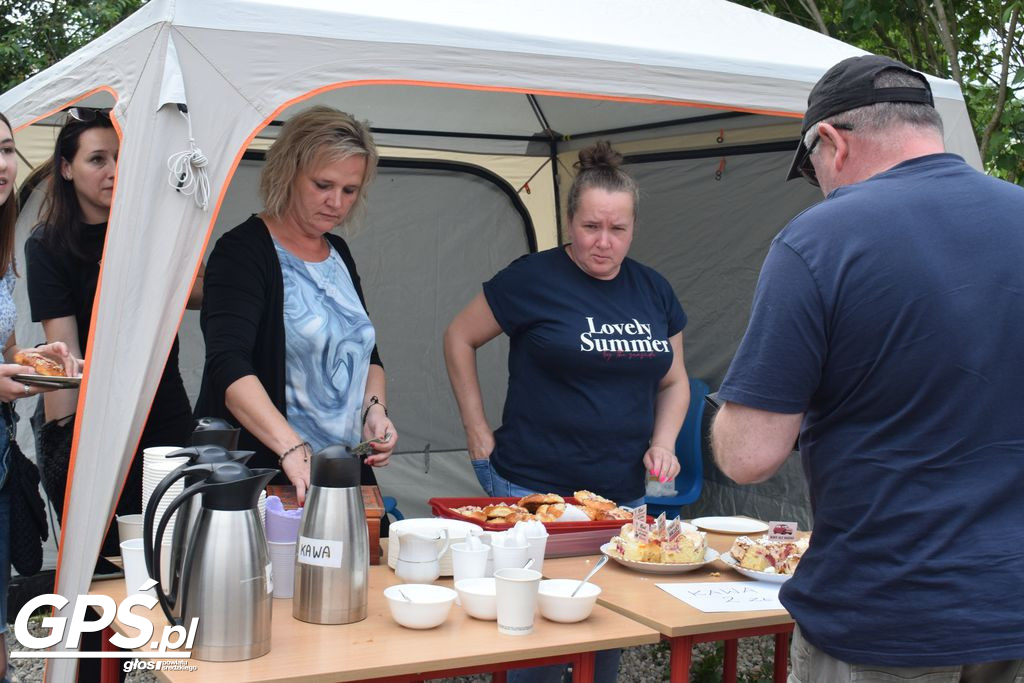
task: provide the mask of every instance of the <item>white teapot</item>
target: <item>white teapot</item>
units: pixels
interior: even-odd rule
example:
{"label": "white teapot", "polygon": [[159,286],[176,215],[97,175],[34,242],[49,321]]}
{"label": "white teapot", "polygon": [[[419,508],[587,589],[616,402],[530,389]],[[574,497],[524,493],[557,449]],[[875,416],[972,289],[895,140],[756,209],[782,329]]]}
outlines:
{"label": "white teapot", "polygon": [[[395,568],[396,575],[407,583],[432,583],[440,576],[440,559],[449,546],[450,541],[447,529],[443,528],[436,531],[428,532],[417,532],[409,531],[397,534],[396,539],[399,544],[398,556]],[[443,538],[444,544],[439,552],[437,548],[437,541]]]}

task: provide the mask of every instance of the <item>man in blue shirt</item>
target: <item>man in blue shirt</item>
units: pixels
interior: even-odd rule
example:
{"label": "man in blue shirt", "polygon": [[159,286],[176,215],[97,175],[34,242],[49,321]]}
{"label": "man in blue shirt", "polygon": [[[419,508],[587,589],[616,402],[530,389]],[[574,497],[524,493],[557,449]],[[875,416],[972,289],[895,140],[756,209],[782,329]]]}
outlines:
{"label": "man in blue shirt", "polygon": [[821,187],[826,199],[794,218],[774,240],[757,284],[749,326],[719,393],[724,402],[711,431],[716,460],[726,475],[743,484],[772,477],[798,441],[811,496],[814,526],[810,548],[779,596],[797,623],[792,649],[793,679],[799,683],[902,680],[1024,682],[1024,328],[1024,189],[986,176],[944,150],[941,124],[925,77],[893,59],[867,55],[842,61],[827,72],[811,91],[790,179],[801,175]]}

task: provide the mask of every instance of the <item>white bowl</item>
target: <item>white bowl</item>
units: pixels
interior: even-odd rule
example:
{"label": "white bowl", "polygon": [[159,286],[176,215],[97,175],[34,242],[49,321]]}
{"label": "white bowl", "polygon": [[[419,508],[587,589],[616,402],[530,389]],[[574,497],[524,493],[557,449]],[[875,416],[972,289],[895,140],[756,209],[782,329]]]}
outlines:
{"label": "white bowl", "polygon": [[496,620],[496,583],[494,577],[475,578],[463,579],[455,583],[455,589],[458,593],[460,602],[464,610],[472,617],[483,620]]}
{"label": "white bowl", "polygon": [[538,601],[541,614],[546,618],[553,621],[565,623],[574,623],[588,618],[601,591],[601,587],[591,583],[585,583],[573,597],[569,597],[579,583],[579,579],[551,579],[541,581],[539,586]]}
{"label": "white bowl", "polygon": [[[414,629],[426,629],[433,628],[444,622],[457,595],[455,591],[447,587],[425,584],[402,584],[385,588],[384,595],[388,602],[392,617],[400,625]],[[399,589],[409,599],[407,600],[400,594]]]}

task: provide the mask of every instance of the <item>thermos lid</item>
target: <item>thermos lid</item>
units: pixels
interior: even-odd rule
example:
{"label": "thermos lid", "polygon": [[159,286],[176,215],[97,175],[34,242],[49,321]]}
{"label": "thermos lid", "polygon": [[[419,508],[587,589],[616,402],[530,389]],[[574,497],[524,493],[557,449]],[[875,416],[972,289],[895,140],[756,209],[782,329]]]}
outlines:
{"label": "thermos lid", "polygon": [[237,448],[240,429],[235,427],[225,419],[213,417],[204,417],[198,419],[190,441],[192,445],[212,444],[221,446],[229,451]]}
{"label": "thermos lid", "polygon": [[241,463],[229,462],[215,465],[212,473],[206,479],[202,488],[203,497],[202,506],[208,509],[233,511],[255,509],[258,503],[259,495],[271,478],[279,472],[275,469],[250,469]]}
{"label": "thermos lid", "polygon": [[333,445],[325,448],[313,456],[310,477],[310,485],[329,488],[348,488],[360,486],[361,460],[351,455],[343,445]]}
{"label": "thermos lid", "polygon": [[[233,462],[244,464],[254,455],[254,451],[229,451],[219,445],[205,444],[181,449],[168,455],[169,458],[187,458],[187,465],[208,464],[213,464]],[[204,478],[204,475],[189,473],[185,479],[185,486],[191,485]]]}

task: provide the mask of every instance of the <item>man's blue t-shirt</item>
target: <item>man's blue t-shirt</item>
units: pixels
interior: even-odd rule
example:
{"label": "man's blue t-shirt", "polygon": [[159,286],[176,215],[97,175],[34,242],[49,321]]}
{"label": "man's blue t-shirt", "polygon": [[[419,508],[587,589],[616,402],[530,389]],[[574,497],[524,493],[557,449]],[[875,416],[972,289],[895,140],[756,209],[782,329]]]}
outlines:
{"label": "man's blue t-shirt", "polygon": [[953,155],[939,154],[912,159],[860,183],[841,188],[794,219],[774,240],[758,282],[749,327],[718,395],[726,400],[778,413],[806,413],[800,436],[801,455],[812,498],[814,525],[811,545],[793,578],[782,587],[781,599],[811,643],[842,661],[895,666],[949,665],[1024,658],[1024,189],[984,176]]}
{"label": "man's blue t-shirt", "polygon": [[671,366],[673,355],[669,339],[684,328],[687,319],[669,283],[653,270],[627,258],[615,278],[606,281],[590,277],[572,262],[562,247],[519,258],[483,285],[483,291],[495,318],[510,339],[508,390],[501,427],[495,431],[496,447],[491,460],[498,473],[515,484],[543,492],[571,495],[575,490],[586,489],[620,502],[643,497],[646,479],[642,459],[652,436],[655,400],[659,383]]}

